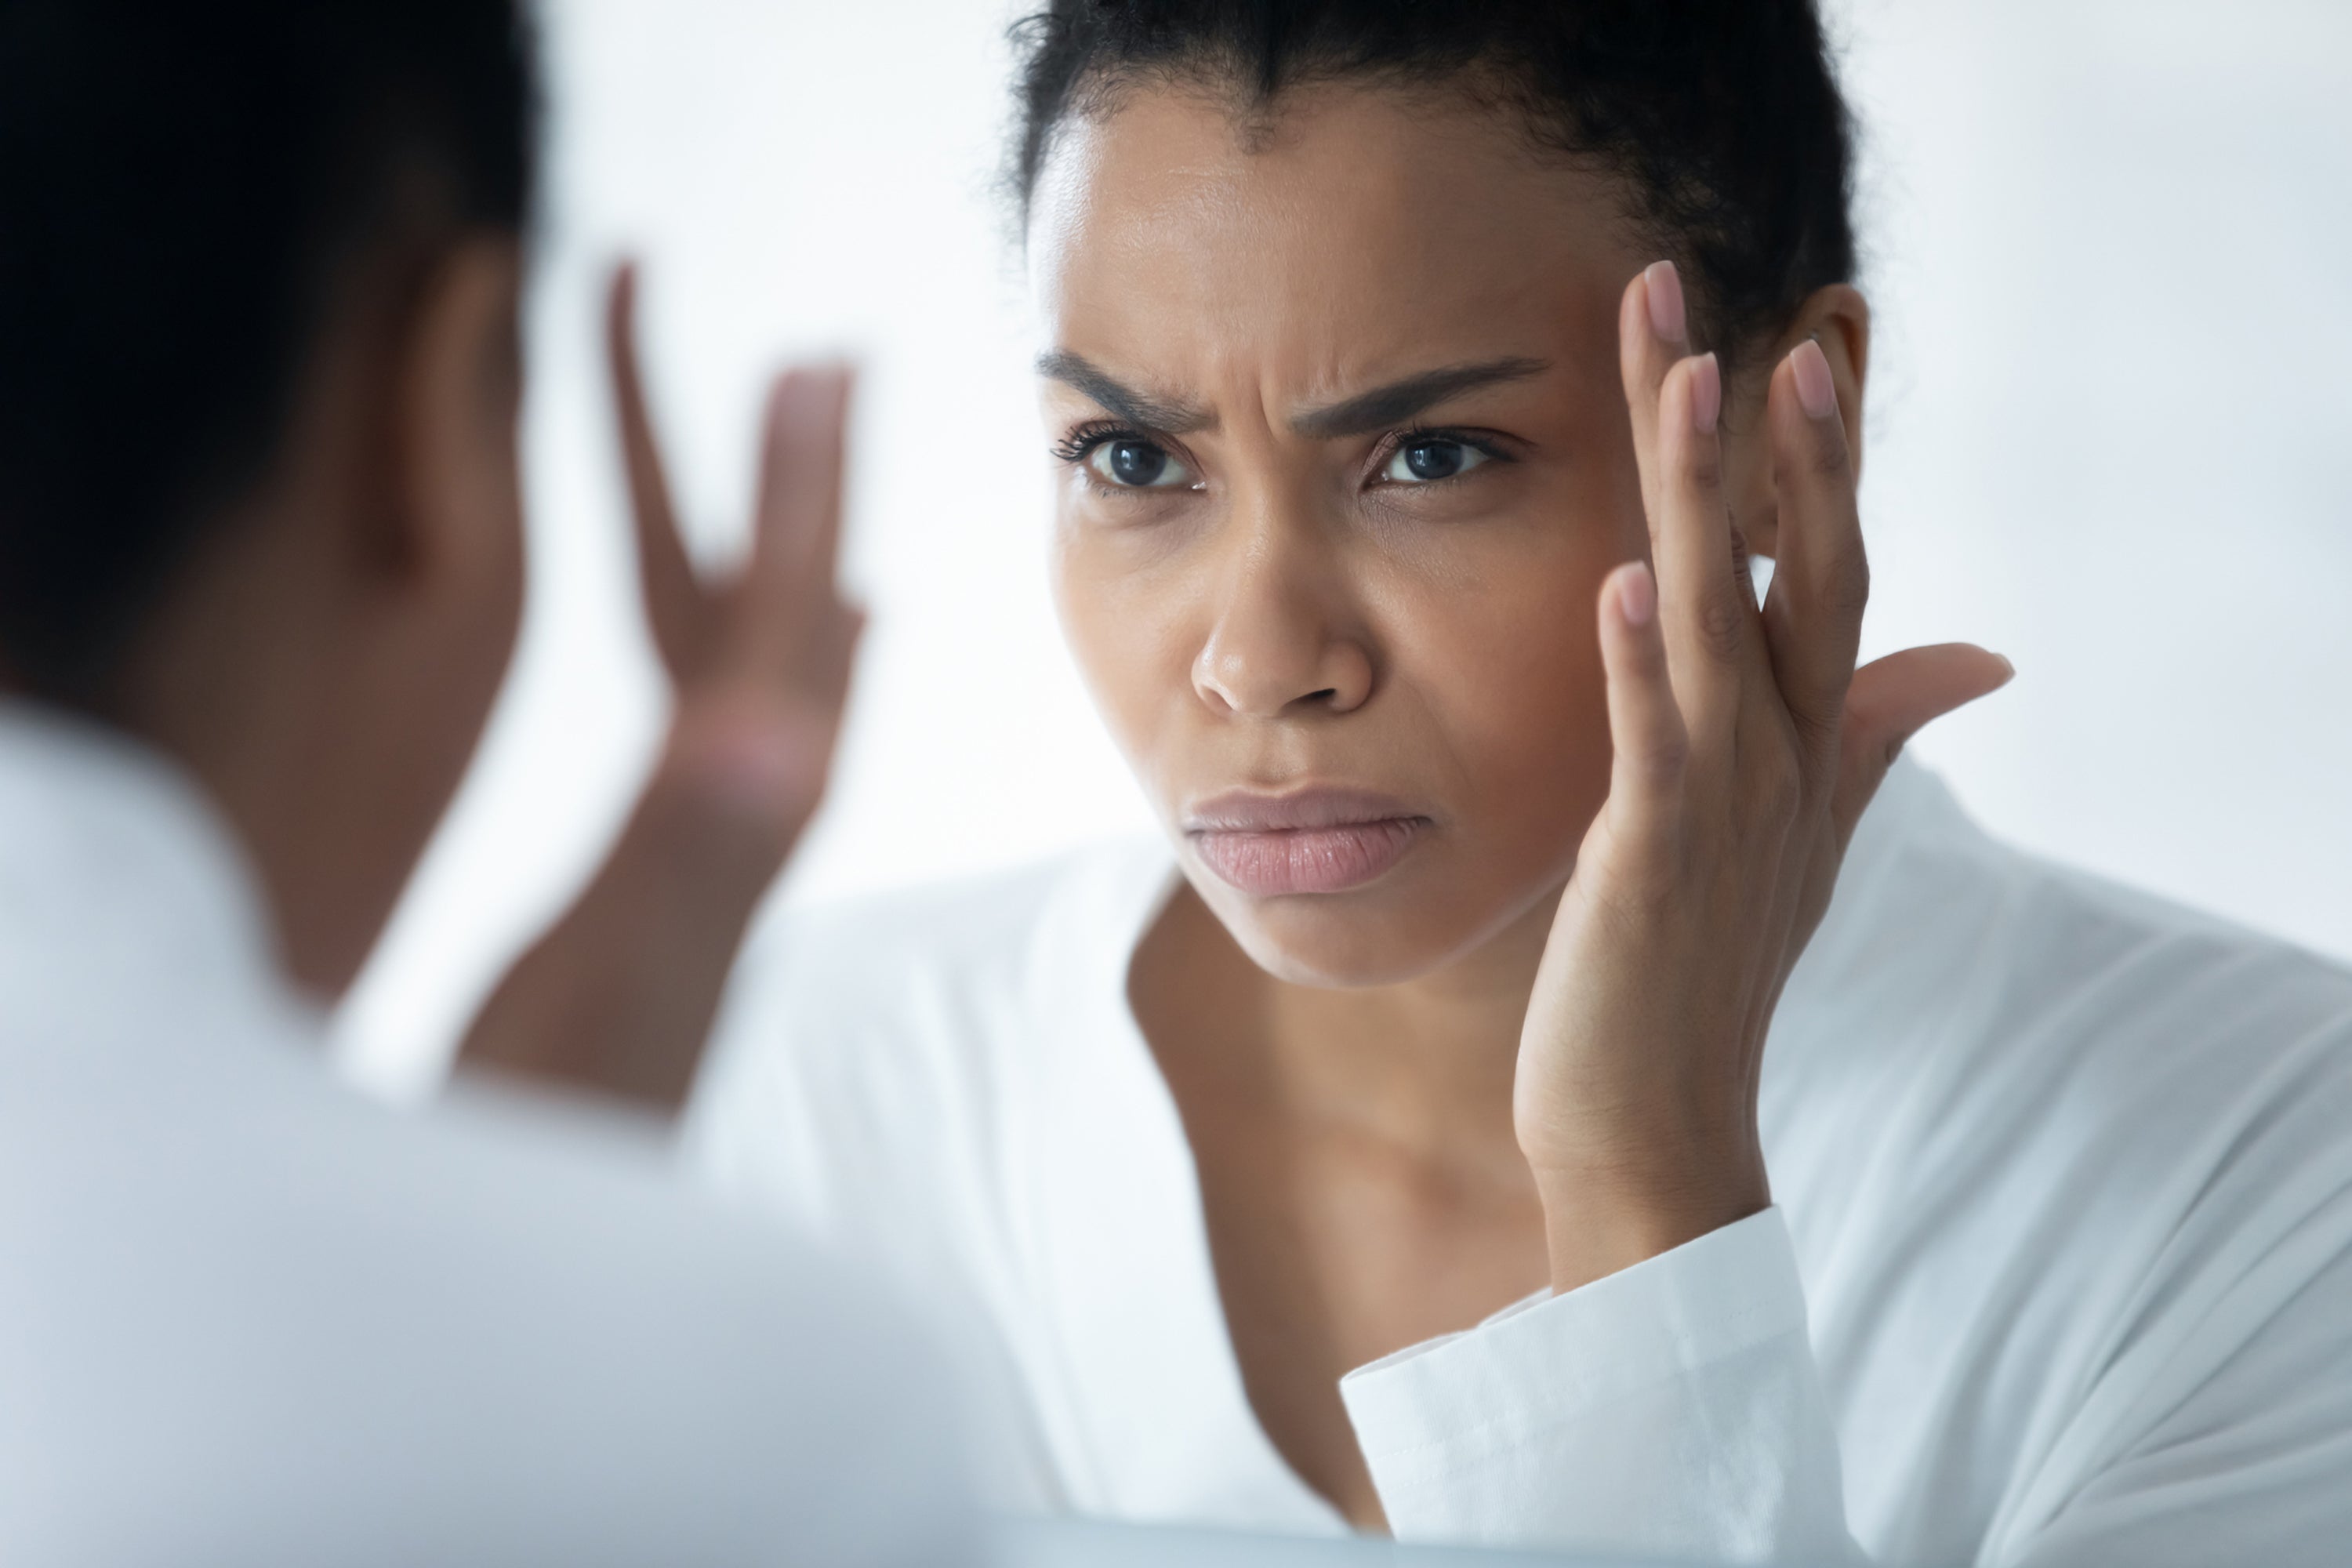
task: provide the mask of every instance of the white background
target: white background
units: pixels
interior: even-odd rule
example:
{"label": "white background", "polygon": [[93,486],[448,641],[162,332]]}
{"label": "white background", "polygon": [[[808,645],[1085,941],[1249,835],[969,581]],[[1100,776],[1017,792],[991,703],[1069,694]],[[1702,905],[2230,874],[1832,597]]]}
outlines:
{"label": "white background", "polygon": [[[2344,492],[2352,416],[2352,4],[2315,0],[1832,0],[1865,142],[1861,218],[1879,323],[1864,490],[1876,578],[1870,648],[1965,636],[2011,655],[2020,680],[1917,746],[1995,828],[2033,847],[2352,956],[2352,509]],[[1045,472],[1018,251],[993,184],[1009,102],[1005,0],[552,0],[544,27],[554,102],[526,438],[532,498],[533,596],[513,677],[457,807],[341,1020],[346,1059],[391,1089],[428,1082],[486,985],[587,874],[630,801],[661,721],[662,693],[640,625],[593,325],[604,269],[624,250],[644,257],[651,374],[683,503],[713,562],[741,538],[760,385],[785,355],[845,349],[863,360],[848,572],[875,616],[833,803],[788,877],[785,898],[821,898],[1006,864],[1149,821],[1064,657],[1044,588]]]}

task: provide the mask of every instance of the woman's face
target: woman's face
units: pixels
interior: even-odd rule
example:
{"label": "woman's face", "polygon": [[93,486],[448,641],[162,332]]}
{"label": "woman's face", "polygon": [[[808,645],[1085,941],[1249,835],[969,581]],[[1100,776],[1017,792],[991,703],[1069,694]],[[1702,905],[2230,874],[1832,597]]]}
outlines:
{"label": "woman's face", "polygon": [[1610,752],[1594,617],[1599,583],[1648,547],[1615,340],[1620,293],[1647,261],[1607,183],[1531,153],[1511,122],[1486,111],[1344,84],[1294,91],[1269,120],[1245,122],[1214,97],[1172,89],[1134,91],[1108,115],[1066,124],[1036,193],[1030,249],[1051,346],[1042,362],[1045,416],[1059,465],[1055,585],[1066,632],[1113,732],[1176,836],[1186,875],[1255,961],[1283,978],[1322,984],[1385,984],[1431,972],[1539,910],[1564,881],[1606,787]]}

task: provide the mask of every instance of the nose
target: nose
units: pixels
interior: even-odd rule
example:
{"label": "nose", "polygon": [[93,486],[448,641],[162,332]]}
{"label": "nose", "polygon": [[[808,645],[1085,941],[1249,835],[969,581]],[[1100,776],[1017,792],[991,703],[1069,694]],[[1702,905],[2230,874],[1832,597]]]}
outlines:
{"label": "nose", "polygon": [[1239,538],[1223,578],[1215,614],[1193,663],[1192,682],[1200,700],[1223,714],[1265,719],[1316,712],[1345,713],[1361,706],[1371,695],[1376,673],[1369,639],[1339,563],[1308,524],[1265,517]]}

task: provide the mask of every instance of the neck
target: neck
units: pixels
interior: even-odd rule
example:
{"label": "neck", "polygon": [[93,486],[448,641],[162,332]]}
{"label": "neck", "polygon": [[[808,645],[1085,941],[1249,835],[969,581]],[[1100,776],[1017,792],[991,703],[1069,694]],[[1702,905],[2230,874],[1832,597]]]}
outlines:
{"label": "neck", "polygon": [[[177,760],[199,784],[239,840],[271,912],[280,958],[299,988],[325,1002],[346,987],[387,910],[397,872],[353,862],[370,837],[339,818],[352,792],[341,772],[331,658],[312,636],[316,617],[303,610],[299,595],[270,593],[270,574],[247,567],[249,552],[238,549],[188,574],[194,580],[155,616],[107,717]],[[271,627],[269,638],[236,635],[238,626]]]}
{"label": "neck", "polygon": [[1219,1015],[1212,1026],[1184,1031],[1194,1040],[1213,1040],[1232,1087],[1286,1117],[1344,1128],[1416,1159],[1468,1172],[1489,1172],[1514,1185],[1526,1180],[1512,1119],[1512,1091],[1522,1026],[1559,896],[1548,895],[1477,948],[1427,973],[1394,985],[1342,989],[1301,985],[1274,978],[1251,962],[1192,891],[1184,887],[1139,955],[1138,1009],[1152,1004],[1140,982],[1156,949],[1190,952],[1171,966],[1191,995],[1171,1005]]}
{"label": "neck", "polygon": [[241,844],[272,916],[279,959],[296,986],[322,1003],[341,996],[373,944],[464,761],[435,754],[460,743],[417,721],[415,689],[431,689],[434,674],[415,648],[389,647],[387,594],[371,595],[334,523],[351,510],[331,495],[289,481],[213,529],[128,648],[104,717],[176,759],[199,784]]}

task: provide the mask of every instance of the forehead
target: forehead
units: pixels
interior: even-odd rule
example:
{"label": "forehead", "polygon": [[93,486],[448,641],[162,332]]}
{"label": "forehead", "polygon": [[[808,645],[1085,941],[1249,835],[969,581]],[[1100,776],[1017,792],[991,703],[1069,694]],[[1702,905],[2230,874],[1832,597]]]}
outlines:
{"label": "forehead", "polygon": [[1171,371],[1216,360],[1288,363],[1307,381],[1346,383],[1389,369],[1493,353],[1528,353],[1539,342],[1571,353],[1600,328],[1614,373],[1613,324],[1618,291],[1645,260],[1612,181],[1532,147],[1513,119],[1461,96],[1411,95],[1381,87],[1337,84],[1291,89],[1265,114],[1248,115],[1210,91],[1175,87],[1128,90],[1107,110],[1066,125],[1037,185],[1029,238],[1032,270],[1045,321],[1061,346]]}

